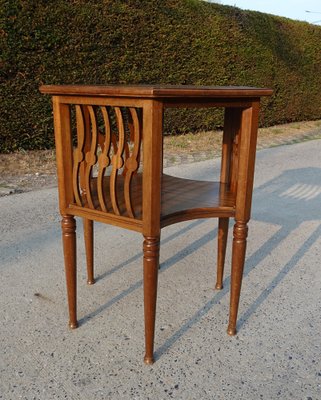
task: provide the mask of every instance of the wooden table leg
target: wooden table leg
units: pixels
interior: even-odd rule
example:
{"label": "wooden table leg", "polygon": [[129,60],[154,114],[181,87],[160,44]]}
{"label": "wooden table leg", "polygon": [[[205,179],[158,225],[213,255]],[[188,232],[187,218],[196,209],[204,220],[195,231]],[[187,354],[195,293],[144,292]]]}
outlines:
{"label": "wooden table leg", "polygon": [[217,279],[215,287],[216,289],[221,290],[223,287],[223,283],[224,267],[225,261],[226,249],[228,234],[229,222],[229,218],[219,218],[218,229],[218,235],[217,270]]}
{"label": "wooden table leg", "polygon": [[94,257],[93,236],[93,221],[83,217],[84,237],[86,254],[87,272],[87,284],[91,285],[95,283],[94,274]]}
{"label": "wooden table leg", "polygon": [[250,218],[253,187],[257,135],[258,123],[259,103],[255,102],[252,107],[241,110],[241,125],[238,143],[238,161],[236,191],[236,197],[235,222],[233,233],[232,264],[231,278],[230,311],[229,323],[227,333],[230,335],[236,335],[236,325],[239,302],[246,251],[246,243],[248,232],[247,224]]}
{"label": "wooden table leg", "polygon": [[159,258],[160,237],[149,237],[145,236],[143,245],[144,259],[144,302],[145,324],[145,342],[146,350],[144,360],[145,364],[152,364],[154,361],[153,353],[154,345],[155,321],[156,313],[157,287],[158,278]]}
{"label": "wooden table leg", "polygon": [[157,279],[159,264],[160,219],[161,205],[161,186],[162,164],[162,140],[163,108],[162,103],[155,101],[147,101],[143,111],[143,211],[144,259],[144,300],[145,322],[145,340],[146,350],[144,362],[151,365],[154,361],[153,353],[154,343],[155,321],[157,289]]}
{"label": "wooden table leg", "polygon": [[76,222],[74,216],[64,215],[61,224],[62,229],[63,247],[65,265],[65,269],[67,286],[67,292],[69,311],[69,327],[73,329],[78,327],[77,318],[77,298],[77,282],[76,259]]}
{"label": "wooden table leg", "polygon": [[[231,191],[236,191],[235,177],[237,172],[237,153],[236,144],[240,129],[242,111],[238,108],[229,107],[225,108],[224,121],[223,139],[222,148],[220,183],[229,185]],[[224,269],[229,223],[229,218],[219,218],[218,229],[218,242],[217,265],[217,279],[215,288],[219,290],[223,288],[223,283]]]}
{"label": "wooden table leg", "polygon": [[232,260],[231,283],[230,310],[229,323],[227,331],[228,335],[236,335],[236,325],[239,302],[242,280],[244,265],[245,261],[246,247],[246,242],[248,231],[247,224],[239,221],[235,223],[233,231],[233,239]]}

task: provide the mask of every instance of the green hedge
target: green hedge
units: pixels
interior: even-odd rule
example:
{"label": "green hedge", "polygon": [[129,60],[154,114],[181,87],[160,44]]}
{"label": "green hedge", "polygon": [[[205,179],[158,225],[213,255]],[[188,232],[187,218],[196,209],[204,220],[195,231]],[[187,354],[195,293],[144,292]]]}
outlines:
{"label": "green hedge", "polygon": [[[248,85],[274,88],[275,95],[263,102],[260,124],[267,125],[291,121],[320,118],[321,62],[321,27],[256,12],[242,11],[233,7],[211,4],[198,0],[54,0],[0,0],[1,23],[0,30],[3,59],[1,66],[0,152],[9,152],[21,149],[37,149],[53,147],[52,118],[50,98],[39,93],[37,88],[42,84],[76,84],[149,83],[222,85]],[[174,133],[219,127],[222,121],[220,112],[175,110],[168,112],[166,131]]]}

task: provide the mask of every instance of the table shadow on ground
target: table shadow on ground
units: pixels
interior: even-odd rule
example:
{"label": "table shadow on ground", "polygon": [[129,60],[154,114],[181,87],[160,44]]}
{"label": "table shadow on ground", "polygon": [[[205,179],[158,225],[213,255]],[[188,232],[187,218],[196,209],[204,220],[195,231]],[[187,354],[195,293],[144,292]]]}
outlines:
{"label": "table shadow on ground", "polygon": [[[277,247],[281,245],[290,234],[304,222],[320,220],[321,188],[320,180],[321,169],[315,168],[304,168],[284,172],[280,175],[257,188],[254,193],[253,203],[258,205],[258,211],[254,210],[252,219],[258,221],[280,226],[276,233],[271,237],[247,259],[244,274],[244,278],[266,258]],[[285,265],[281,265],[277,274],[261,293],[238,319],[238,331],[247,320],[252,316],[272,292],[305,255],[321,235],[321,223],[302,243],[300,247]],[[165,352],[193,326],[199,322],[229,291],[230,277],[224,279],[224,288],[218,292],[171,336],[155,351],[156,360]],[[207,243],[213,240],[217,234],[217,229],[213,229],[189,245],[180,250],[173,256],[163,262],[160,269],[160,274],[187,256],[200,249]],[[142,287],[143,281],[141,279],[99,307],[79,320],[80,325],[95,317],[134,291]],[[98,281],[138,260],[142,260],[142,251],[127,260],[98,276]],[[163,240],[162,244],[174,239],[192,229],[205,221],[199,220],[191,223],[180,231],[172,234]],[[215,278],[213,272],[213,284]]]}

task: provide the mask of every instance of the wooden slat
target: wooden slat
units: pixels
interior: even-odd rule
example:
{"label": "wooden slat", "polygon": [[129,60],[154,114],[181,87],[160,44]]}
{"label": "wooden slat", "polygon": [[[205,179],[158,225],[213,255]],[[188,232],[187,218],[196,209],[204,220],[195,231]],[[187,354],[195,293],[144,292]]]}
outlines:
{"label": "wooden slat", "polygon": [[116,215],[121,215],[118,203],[119,193],[117,190],[118,171],[122,168],[124,164],[123,155],[125,144],[125,130],[123,117],[121,111],[119,107],[115,107],[115,112],[117,124],[119,141],[118,142],[118,146],[113,145],[115,153],[112,158],[112,171],[110,179],[110,194],[112,206],[113,210]]}
{"label": "wooden slat", "polygon": [[[84,121],[84,132],[85,134],[83,151],[85,156],[88,151],[90,151],[92,134],[91,129],[90,117],[88,109],[89,108],[85,105],[80,105],[82,114]],[[82,203],[86,203],[86,184],[85,180],[86,170],[87,164],[85,159],[80,163],[79,178],[82,199]]]}
{"label": "wooden slat", "polygon": [[78,105],[76,105],[76,113],[77,135],[77,147],[74,151],[73,168],[73,189],[75,198],[77,205],[82,206],[81,195],[79,188],[79,176],[80,166],[84,159],[84,154],[83,149],[84,151],[85,135],[85,129],[84,118],[81,107]]}
{"label": "wooden slat", "polygon": [[98,197],[101,210],[106,212],[108,211],[106,203],[106,198],[105,193],[103,189],[103,180],[106,168],[110,165],[110,159],[109,154],[111,143],[111,131],[109,115],[106,107],[101,107],[101,111],[103,116],[105,132],[105,136],[101,154],[99,155],[98,162],[99,168],[97,180],[97,185]]}
{"label": "wooden slat", "polygon": [[[133,176],[132,182],[130,188],[131,192],[131,196],[132,206],[135,210],[135,219],[142,219],[142,174],[137,174]],[[120,216],[130,217],[127,212],[127,207],[126,207],[124,190],[125,186],[124,184],[125,180],[124,176],[120,174],[115,182],[115,191],[117,194],[117,213],[113,208],[107,213],[114,214]],[[97,178],[92,178],[91,183],[91,189],[93,196],[93,202],[96,209],[99,209],[100,207],[97,190]],[[105,176],[103,179],[103,192],[107,194],[110,190],[111,182],[113,180],[112,176]]]}
{"label": "wooden slat", "polygon": [[139,166],[139,156],[141,144],[141,134],[139,121],[136,109],[134,108],[130,108],[129,120],[130,132],[134,145],[131,156],[127,159],[125,164],[126,170],[124,185],[125,202],[128,215],[133,218],[135,217],[134,209],[132,203],[130,186],[131,184],[133,174],[138,170]]}
{"label": "wooden slat", "polygon": [[86,160],[85,182],[86,192],[86,199],[88,203],[90,208],[94,208],[93,200],[92,198],[91,187],[90,183],[92,175],[92,170],[97,161],[97,151],[98,131],[96,115],[94,110],[92,106],[88,106],[89,113],[91,122],[91,129],[92,133],[90,150],[86,154],[85,160]]}

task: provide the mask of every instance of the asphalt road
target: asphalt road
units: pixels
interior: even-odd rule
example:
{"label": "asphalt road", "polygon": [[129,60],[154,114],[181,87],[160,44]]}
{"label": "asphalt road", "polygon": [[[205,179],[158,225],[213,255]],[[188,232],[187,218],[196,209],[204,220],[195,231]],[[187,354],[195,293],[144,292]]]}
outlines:
{"label": "asphalt road", "polygon": [[[79,223],[78,235],[79,285],[79,308],[80,328],[68,331],[66,298],[56,189],[47,189],[0,198],[0,272],[0,399],[10,400],[25,399],[87,399],[244,399],[321,400],[321,394],[321,168],[321,139],[308,142],[258,151],[252,219],[250,223],[247,256],[240,305],[237,336],[232,338],[226,334],[228,316],[230,271],[230,242],[228,250],[223,291],[214,291],[217,224],[215,220],[190,221],[165,228],[162,237],[156,334],[156,362],[152,367],[143,365],[143,331],[141,239],[139,234],[98,224],[95,233],[96,268],[97,284],[86,286],[83,242]],[[166,172],[197,179],[211,179],[217,176],[219,160],[208,160],[203,162],[168,168]]]}

